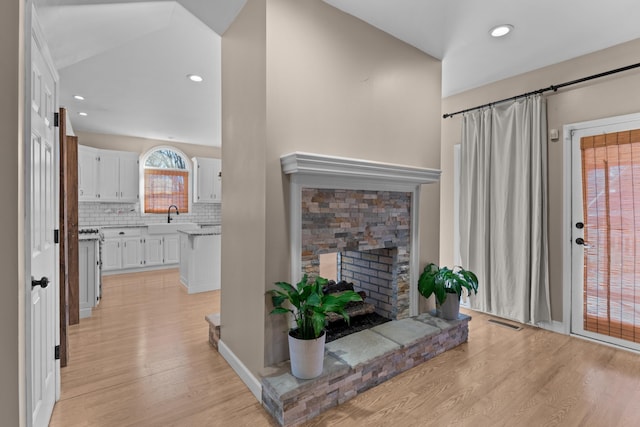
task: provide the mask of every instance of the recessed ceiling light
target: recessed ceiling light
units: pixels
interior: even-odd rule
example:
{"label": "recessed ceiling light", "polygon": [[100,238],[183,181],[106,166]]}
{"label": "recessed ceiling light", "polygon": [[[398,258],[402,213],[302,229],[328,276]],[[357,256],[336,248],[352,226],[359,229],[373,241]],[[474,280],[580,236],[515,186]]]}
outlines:
{"label": "recessed ceiling light", "polygon": [[73,95],[74,99],[79,100],[85,100],[85,98],[83,96],[79,95],[74,95],[74,97]]}
{"label": "recessed ceiling light", "polygon": [[191,81],[196,82],[201,82],[203,81],[203,77],[199,76],[201,75],[191,74],[187,75],[187,76]]}
{"label": "recessed ceiling light", "polygon": [[85,112],[80,112],[77,114],[84,117],[89,115]]}
{"label": "recessed ceiling light", "polygon": [[490,31],[491,36],[494,37],[502,37],[506,35],[514,29],[514,26],[509,24],[504,24],[492,28]]}

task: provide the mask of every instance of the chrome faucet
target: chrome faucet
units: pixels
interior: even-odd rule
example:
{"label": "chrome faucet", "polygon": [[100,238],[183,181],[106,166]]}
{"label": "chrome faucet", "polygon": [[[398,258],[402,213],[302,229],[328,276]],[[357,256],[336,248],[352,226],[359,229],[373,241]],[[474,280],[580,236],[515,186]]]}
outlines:
{"label": "chrome faucet", "polygon": [[169,223],[171,222],[173,218],[171,218],[170,213],[172,207],[175,208],[176,212],[176,215],[179,215],[179,211],[177,206],[175,205],[170,205],[167,212],[168,214],[167,222]]}

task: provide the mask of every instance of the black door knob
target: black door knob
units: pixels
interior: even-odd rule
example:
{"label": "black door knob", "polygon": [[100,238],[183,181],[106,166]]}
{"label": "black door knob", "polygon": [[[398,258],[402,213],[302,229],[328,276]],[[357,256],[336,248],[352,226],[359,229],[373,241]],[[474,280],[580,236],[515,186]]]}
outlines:
{"label": "black door knob", "polygon": [[42,286],[40,287],[45,288],[47,287],[49,283],[49,279],[45,276],[44,276],[39,280],[37,280],[32,278],[32,288],[38,286]]}
{"label": "black door knob", "polygon": [[579,237],[580,238],[576,238],[575,243],[576,241],[576,244],[580,245],[584,245],[585,243],[584,239]]}
{"label": "black door knob", "polygon": [[583,229],[584,227],[584,226],[583,222],[577,222],[575,225],[576,228],[579,229]]}

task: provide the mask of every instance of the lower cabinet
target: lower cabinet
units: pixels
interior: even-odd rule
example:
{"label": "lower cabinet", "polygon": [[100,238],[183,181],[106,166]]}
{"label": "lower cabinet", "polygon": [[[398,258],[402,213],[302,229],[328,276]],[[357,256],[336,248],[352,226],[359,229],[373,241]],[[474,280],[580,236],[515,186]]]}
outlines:
{"label": "lower cabinet", "polygon": [[221,234],[202,234],[200,235],[181,233],[180,240],[181,245],[180,262],[180,279],[183,285],[186,287],[189,294],[220,289],[221,276],[220,271],[220,254]]}
{"label": "lower cabinet", "polygon": [[164,256],[164,264],[176,264],[180,262],[180,244],[179,235],[168,235],[164,236],[164,246],[163,250]]}
{"label": "lower cabinet", "polygon": [[104,271],[114,270],[121,269],[122,261],[122,254],[120,246],[120,239],[115,239],[105,238],[102,247],[102,266]]}
{"label": "lower cabinet", "polygon": [[119,229],[102,229],[105,237],[102,248],[103,271],[112,271],[160,266],[178,265],[180,261],[180,243],[178,234],[147,234],[145,228],[130,227]]}
{"label": "lower cabinet", "polygon": [[144,242],[144,253],[145,251],[144,265],[147,266],[161,265],[164,264],[163,240],[163,236],[155,236],[145,236],[143,240]]}
{"label": "lower cabinet", "polygon": [[90,317],[92,312],[92,308],[98,304],[98,300],[99,292],[98,288],[100,284],[100,272],[98,256],[98,240],[79,240],[79,310],[80,318]]}
{"label": "lower cabinet", "polygon": [[124,269],[139,268],[143,265],[143,249],[141,237],[142,233],[142,228],[133,228],[111,229],[103,229],[104,241],[102,247],[102,267],[103,271],[108,271]]}
{"label": "lower cabinet", "polygon": [[127,238],[122,238],[122,269],[142,267],[143,263],[143,250],[142,243],[140,237],[131,237]]}

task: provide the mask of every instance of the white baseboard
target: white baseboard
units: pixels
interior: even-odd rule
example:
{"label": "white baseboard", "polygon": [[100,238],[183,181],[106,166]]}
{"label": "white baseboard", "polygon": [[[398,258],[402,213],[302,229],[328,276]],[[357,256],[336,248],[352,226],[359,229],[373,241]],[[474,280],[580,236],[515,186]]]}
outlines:
{"label": "white baseboard", "polygon": [[261,405],[262,403],[262,386],[260,382],[242,362],[224,343],[221,339],[218,343],[219,352],[249,389]]}
{"label": "white baseboard", "polygon": [[540,323],[535,326],[537,326],[543,329],[558,333],[567,335],[569,332],[568,327],[566,327],[564,323],[559,321],[552,320],[549,322],[540,322]]}
{"label": "white baseboard", "polygon": [[136,268],[121,269],[107,270],[101,270],[101,274],[105,276],[121,274],[128,273],[133,273],[150,271],[167,269],[171,269],[178,268],[180,264],[161,264],[153,266],[148,266]]}

